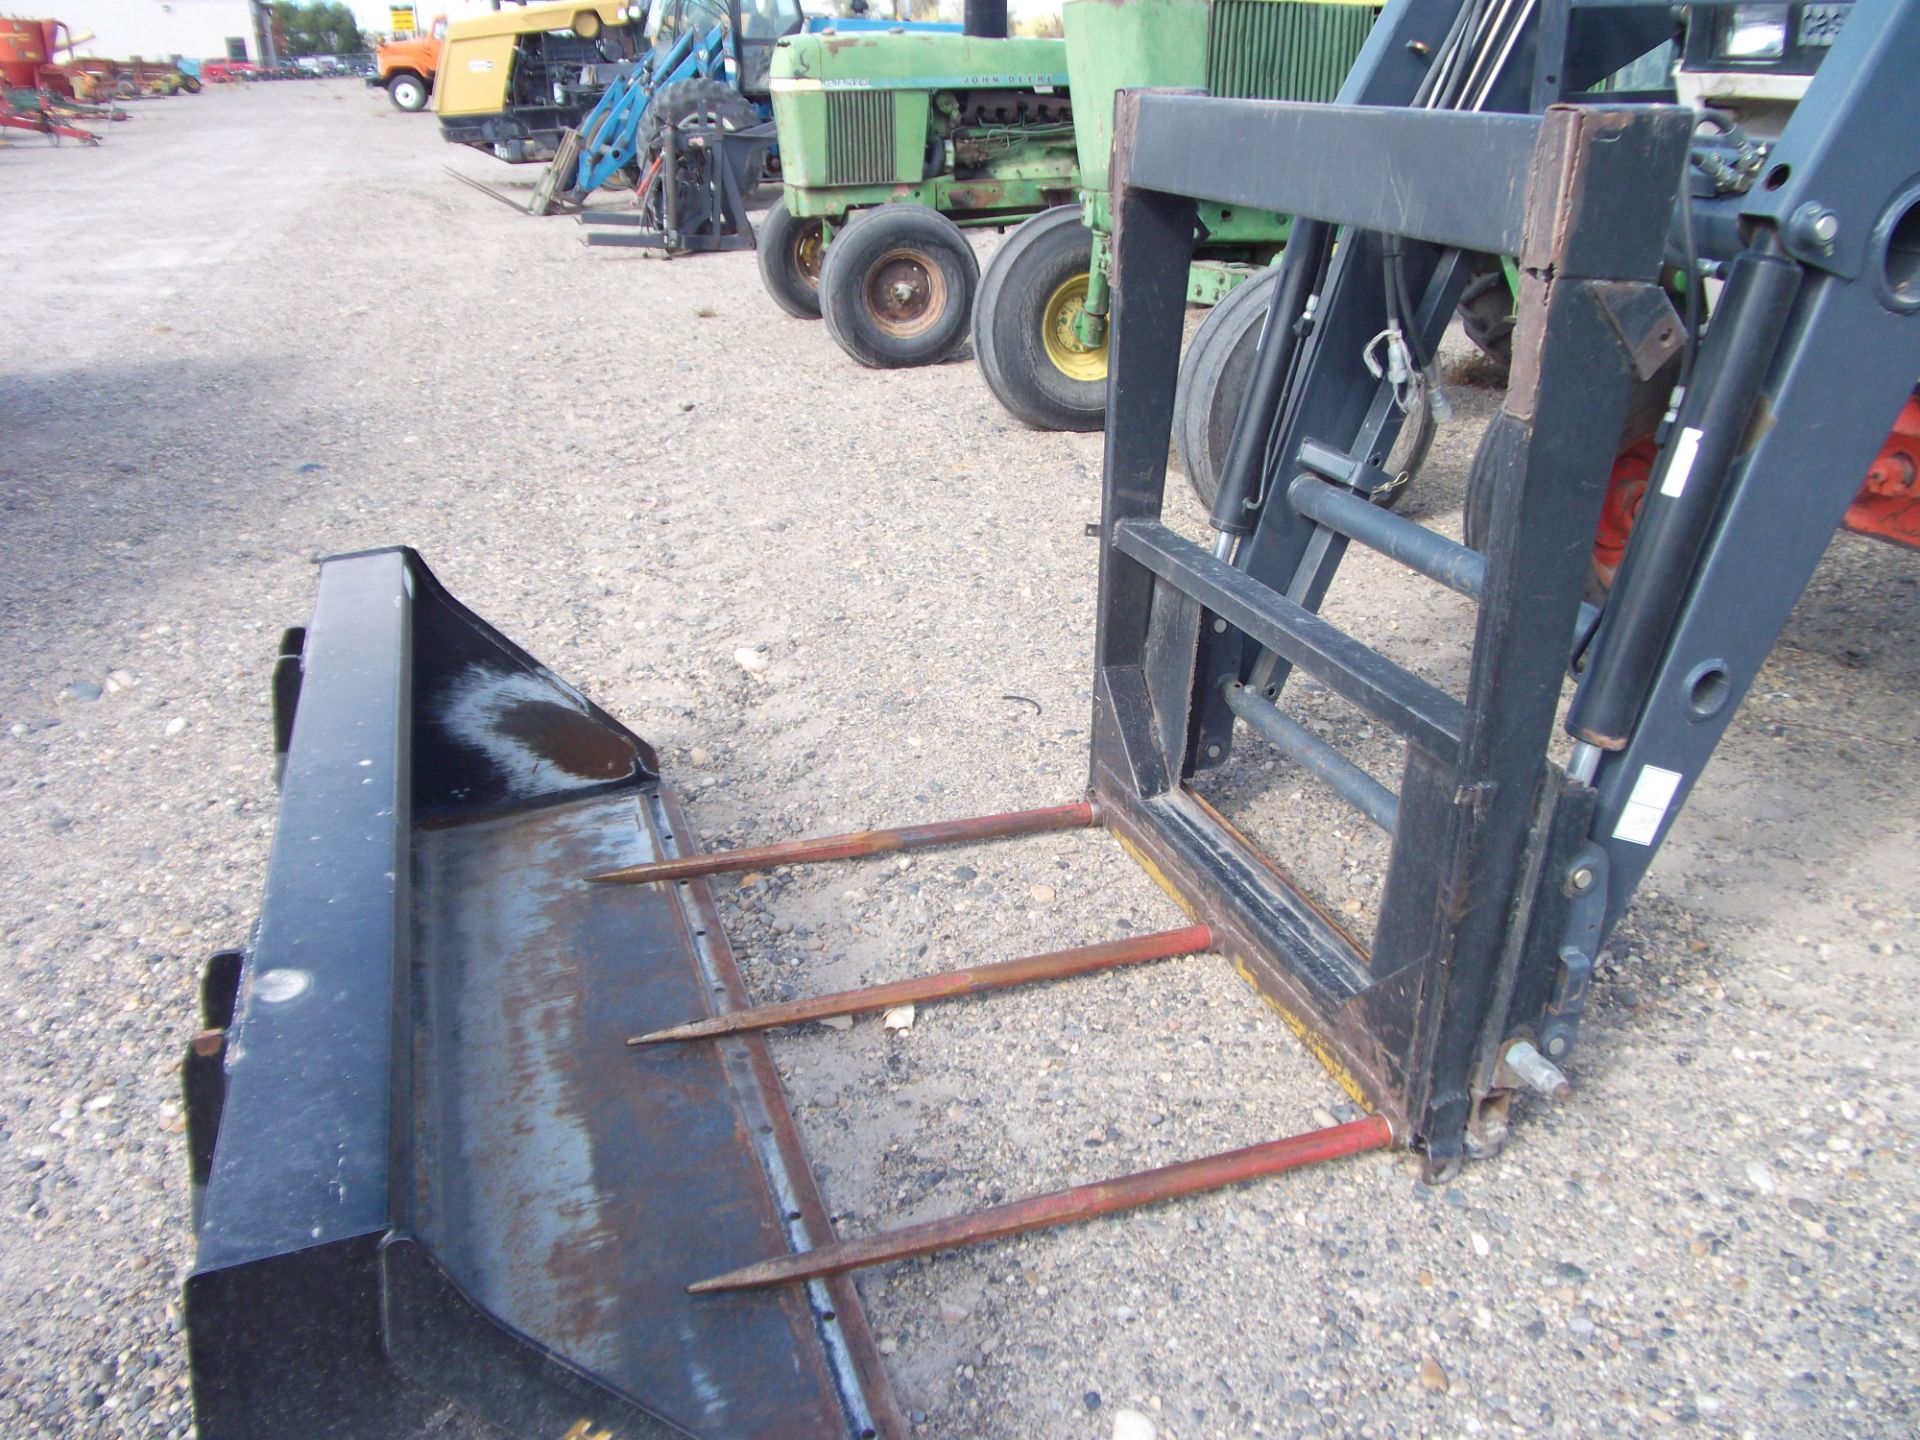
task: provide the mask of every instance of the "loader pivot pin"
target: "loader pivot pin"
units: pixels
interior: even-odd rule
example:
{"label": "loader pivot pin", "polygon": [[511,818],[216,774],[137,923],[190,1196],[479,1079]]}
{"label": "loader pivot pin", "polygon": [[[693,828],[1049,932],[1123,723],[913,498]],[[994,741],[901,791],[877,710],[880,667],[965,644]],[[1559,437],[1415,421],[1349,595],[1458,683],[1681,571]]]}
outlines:
{"label": "loader pivot pin", "polygon": [[902,1004],[956,997],[1207,951],[1213,944],[1212,930],[1202,924],[1179,929],[1024,957],[810,998],[756,1007],[694,1021],[629,1039],[628,1046],[706,1038],[890,1008]]}
{"label": "loader pivot pin", "polygon": [[1015,1235],[1217,1188],[1369,1150],[1387,1148],[1394,1142],[1392,1127],[1384,1117],[1373,1115],[1337,1126],[1122,1177],[1055,1192],[764,1261],[689,1285],[688,1292],[697,1294],[773,1287],[841,1274],[851,1270]]}
{"label": "loader pivot pin", "polygon": [[661,860],[588,875],[591,883],[641,884],[820,861],[867,857],[901,850],[1086,827],[1095,823],[1095,807],[1087,802],[881,830],[865,831]]}

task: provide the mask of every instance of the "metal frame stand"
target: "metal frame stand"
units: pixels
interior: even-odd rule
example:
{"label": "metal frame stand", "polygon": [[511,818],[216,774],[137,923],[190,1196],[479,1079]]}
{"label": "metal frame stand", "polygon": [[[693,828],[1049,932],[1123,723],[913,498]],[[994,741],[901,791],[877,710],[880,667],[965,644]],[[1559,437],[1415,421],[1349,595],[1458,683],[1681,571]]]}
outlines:
{"label": "metal frame stand", "polygon": [[[589,228],[588,245],[657,249],[669,254],[755,249],[756,241],[744,198],[775,140],[771,123],[729,133],[714,123],[713,128],[683,134],[674,126],[664,128],[661,154],[643,177],[635,209],[628,211],[584,211],[578,220]],[[698,182],[685,191],[676,179],[688,167],[697,172]]]}
{"label": "metal frame stand", "polygon": [[[1236,961],[1350,1089],[1398,1120],[1437,1178],[1503,1143],[1510,1097],[1522,1088],[1561,1096],[1597,947],[1619,917],[1791,610],[1920,372],[1920,188],[1910,158],[1871,139],[1920,37],[1915,0],[1856,9],[1750,190],[1679,185],[1693,114],[1655,107],[1552,109],[1545,118],[1383,108],[1404,101],[1410,57],[1435,55],[1447,13],[1414,1],[1388,12],[1342,95],[1370,107],[1339,112],[1171,95],[1128,96],[1116,124],[1117,280],[1094,747],[1094,794],[1106,820],[1188,895]],[[1382,328],[1387,255],[1399,253],[1415,331],[1437,342],[1473,251],[1520,256],[1521,292],[1511,388],[1474,464],[1492,519],[1477,553],[1372,506],[1399,417],[1386,385],[1361,366],[1368,339]],[[1221,486],[1211,553],[1158,523],[1194,199],[1286,210],[1298,219]],[[1187,786],[1231,754],[1237,718],[1394,835],[1382,912],[1370,947],[1346,933]],[[1317,612],[1348,545],[1366,544],[1479,603],[1465,696],[1445,694],[1322,620]],[[1693,342],[1654,279],[1698,259],[1725,281],[1617,580],[1600,610],[1579,604],[1596,518],[1629,397]],[[1394,795],[1284,713],[1284,686],[1297,666],[1407,738],[1406,770]],[[1574,2],[1550,7],[1538,86],[1517,70],[1483,86],[1488,110],[1576,92],[1622,55],[1591,22],[1635,13]],[[1569,770],[1550,763],[1547,748],[1569,663],[1578,665]],[[1300,173],[1242,166],[1248,153],[1316,156]]]}
{"label": "metal frame stand", "polygon": [[[1493,1010],[1530,928],[1566,929],[1576,895],[1528,883],[1567,864],[1585,827],[1582,787],[1569,785],[1544,754],[1581,602],[1582,557],[1592,536],[1631,382],[1679,344],[1679,327],[1657,283],[1667,216],[1692,127],[1685,112],[1554,109],[1544,118],[1226,102],[1148,93],[1125,96],[1117,113],[1117,296],[1104,513],[1092,785],[1107,822],[1195,902],[1239,967],[1358,1098],[1392,1118],[1442,1175],[1465,1154],[1475,1071]],[[1364,503],[1370,455],[1322,443],[1286,475],[1231,559],[1177,536],[1159,520],[1195,200],[1192,167],[1179,159],[1199,133],[1237,135],[1223,150],[1339,157],[1307,174],[1269,173],[1236,182],[1246,199],[1202,190],[1200,198],[1258,204],[1348,232],[1374,231],[1453,250],[1519,254],[1523,280],[1513,385],[1478,460],[1497,494],[1498,539],[1480,556]],[[1315,772],[1395,835],[1378,930],[1370,949],[1337,923],[1184,783],[1203,763],[1220,761],[1236,713],[1262,732],[1289,724],[1276,700],[1295,666],[1405,737],[1408,762],[1396,797],[1329,755]],[[1351,542],[1378,548],[1480,603],[1465,701],[1412,674],[1314,613],[1339,554]],[[1273,547],[1277,532],[1295,539],[1293,564],[1273,581],[1252,573],[1242,558]],[[1328,747],[1293,724],[1295,753]],[[1568,974],[1563,1001],[1574,1005],[1582,976]]]}

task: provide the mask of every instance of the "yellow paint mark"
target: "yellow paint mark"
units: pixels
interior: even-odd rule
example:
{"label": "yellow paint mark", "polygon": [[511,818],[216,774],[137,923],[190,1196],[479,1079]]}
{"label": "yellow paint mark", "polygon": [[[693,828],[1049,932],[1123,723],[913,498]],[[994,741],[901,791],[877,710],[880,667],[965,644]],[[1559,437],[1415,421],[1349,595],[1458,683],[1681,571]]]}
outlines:
{"label": "yellow paint mark", "polygon": [[1232,956],[1232,962],[1236,972],[1274,1012],[1353,1100],[1371,1114],[1372,1107],[1365,1092],[1325,1039],[1259,985],[1258,981],[1239,956]]}
{"label": "yellow paint mark", "polygon": [[1144,852],[1124,835],[1114,830],[1113,835],[1123,849],[1146,873],[1151,880],[1169,896],[1180,910],[1191,919],[1198,919],[1196,910],[1174,884]]}
{"label": "yellow paint mark", "polygon": [[603,1429],[595,1430],[591,1421],[583,1418],[578,1420],[561,1436],[559,1440],[614,1440],[612,1431]]}
{"label": "yellow paint mark", "polygon": [[[1253,974],[1238,956],[1229,956],[1236,972],[1275,1013],[1349,1096],[1369,1114],[1373,1109],[1365,1091],[1325,1039],[1261,987]],[[1135,844],[1119,831],[1110,831],[1122,848],[1190,919],[1199,919],[1197,911],[1163,871]]]}

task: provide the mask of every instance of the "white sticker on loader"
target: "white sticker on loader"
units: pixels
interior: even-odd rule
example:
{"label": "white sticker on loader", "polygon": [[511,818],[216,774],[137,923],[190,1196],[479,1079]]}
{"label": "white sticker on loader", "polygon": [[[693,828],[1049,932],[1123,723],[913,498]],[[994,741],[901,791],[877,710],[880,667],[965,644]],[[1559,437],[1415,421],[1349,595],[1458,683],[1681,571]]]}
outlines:
{"label": "white sticker on loader", "polygon": [[1683,776],[1678,772],[1648,765],[1643,767],[1613,832],[1613,838],[1644,846],[1652,845]]}
{"label": "white sticker on loader", "polygon": [[1675,444],[1673,454],[1660,486],[1660,495],[1670,498],[1682,496],[1696,460],[1703,433],[1699,428],[1684,427]]}
{"label": "white sticker on loader", "polygon": [[495,62],[490,59],[469,59],[467,68],[472,72],[477,73],[492,72],[495,67]]}

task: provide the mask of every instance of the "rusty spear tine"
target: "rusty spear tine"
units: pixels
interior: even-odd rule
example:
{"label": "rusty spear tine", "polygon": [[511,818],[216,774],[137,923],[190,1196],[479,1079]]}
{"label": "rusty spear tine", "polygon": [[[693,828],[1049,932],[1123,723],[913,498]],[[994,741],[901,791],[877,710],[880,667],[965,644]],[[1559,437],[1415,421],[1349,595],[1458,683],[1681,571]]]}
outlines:
{"label": "rusty spear tine", "polygon": [[999,962],[799,1000],[745,1009],[687,1023],[629,1039],[628,1046],[688,1040],[759,1030],[825,1018],[891,1008],[897,1005],[966,995],[1206,951],[1212,947],[1213,934],[1204,924]]}
{"label": "rusty spear tine", "polygon": [[778,1257],[688,1285],[689,1294],[765,1288],[840,1274],[851,1270],[1015,1235],[1241,1182],[1393,1144],[1393,1129],[1385,1118],[1375,1115],[1337,1126],[1174,1165],[995,1206],[983,1210]]}
{"label": "rusty spear tine", "polygon": [[638,884],[820,861],[865,857],[903,850],[970,841],[1017,836],[1084,827],[1096,822],[1096,808],[1087,802],[889,829],[856,832],[662,860],[587,875],[591,883]]}

